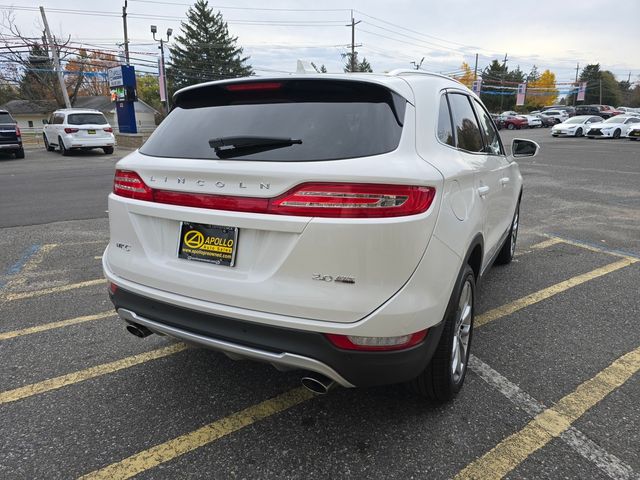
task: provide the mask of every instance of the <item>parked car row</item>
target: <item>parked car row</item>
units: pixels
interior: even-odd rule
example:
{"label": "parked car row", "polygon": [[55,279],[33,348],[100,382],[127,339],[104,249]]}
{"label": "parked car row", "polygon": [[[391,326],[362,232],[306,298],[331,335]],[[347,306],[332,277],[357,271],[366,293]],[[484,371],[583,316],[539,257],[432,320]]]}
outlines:
{"label": "parked car row", "polygon": [[617,139],[622,137],[626,137],[636,141],[640,136],[640,116],[632,115],[617,115],[604,120],[599,116],[580,115],[571,118],[551,128],[551,133],[552,137],[569,136],[579,137],[586,136],[589,138],[610,138]]}

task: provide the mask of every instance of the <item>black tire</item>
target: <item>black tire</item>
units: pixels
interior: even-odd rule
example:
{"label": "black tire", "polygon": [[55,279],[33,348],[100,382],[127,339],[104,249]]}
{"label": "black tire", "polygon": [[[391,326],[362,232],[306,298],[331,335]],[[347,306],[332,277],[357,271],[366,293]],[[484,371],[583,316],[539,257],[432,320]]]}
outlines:
{"label": "black tire", "polygon": [[[453,399],[461,389],[466,375],[473,331],[475,290],[475,274],[469,265],[465,264],[462,269],[453,291],[443,319],[444,325],[441,337],[433,357],[423,372],[409,383],[410,388],[416,393],[436,403],[444,403]],[[455,349],[459,352],[462,347],[461,338],[466,338],[466,345],[460,363],[456,362],[461,368],[454,371]],[[463,301],[467,291],[471,295],[468,303]]]}
{"label": "black tire", "polygon": [[50,152],[55,150],[55,147],[51,146],[48,141],[46,136],[43,132],[43,139],[46,150]]}
{"label": "black tire", "polygon": [[576,131],[576,137],[582,137],[583,135],[583,130],[582,128],[578,128]]}
{"label": "black tire", "polygon": [[105,154],[110,155],[108,154],[113,154],[114,150],[114,147],[112,146],[108,147],[103,147],[103,150]]}
{"label": "black tire", "polygon": [[70,151],[65,147],[64,142],[63,142],[61,137],[58,137],[58,139],[59,149],[62,156],[68,156],[70,155]]}
{"label": "black tire", "polygon": [[25,153],[23,148],[14,152],[14,155],[16,159],[24,159],[25,157]]}
{"label": "black tire", "polygon": [[517,242],[519,223],[519,213],[520,203],[518,202],[512,221],[510,230],[498,255],[496,258],[495,263],[499,265],[505,265],[510,263],[514,256]]}
{"label": "black tire", "polygon": [[616,129],[613,134],[613,139],[619,139],[621,135],[621,131],[620,129]]}
{"label": "black tire", "polygon": [[516,127],[512,124],[510,123],[508,125],[507,123],[507,128],[508,130],[512,130]]}

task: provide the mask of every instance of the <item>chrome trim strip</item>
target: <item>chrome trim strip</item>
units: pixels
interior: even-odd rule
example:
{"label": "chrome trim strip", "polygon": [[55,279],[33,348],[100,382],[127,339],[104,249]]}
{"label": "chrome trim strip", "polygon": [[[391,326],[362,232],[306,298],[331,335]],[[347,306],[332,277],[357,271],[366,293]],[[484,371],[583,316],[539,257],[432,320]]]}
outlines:
{"label": "chrome trim strip", "polygon": [[355,387],[327,365],[314,359],[295,354],[285,352],[281,353],[268,352],[221,340],[211,338],[162,324],[140,316],[134,312],[121,308],[116,311],[123,320],[145,326],[151,330],[182,340],[236,356],[268,363],[277,368],[278,366],[311,371],[324,375],[344,387],[349,388]]}

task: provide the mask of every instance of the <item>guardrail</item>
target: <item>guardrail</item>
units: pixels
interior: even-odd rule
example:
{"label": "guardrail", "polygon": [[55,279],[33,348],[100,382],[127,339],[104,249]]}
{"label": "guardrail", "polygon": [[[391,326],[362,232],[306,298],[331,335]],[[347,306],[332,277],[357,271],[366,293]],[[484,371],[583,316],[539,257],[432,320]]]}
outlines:
{"label": "guardrail", "polygon": [[[23,144],[27,145],[38,146],[44,146],[43,137],[43,127],[20,127],[21,135],[23,140]],[[154,131],[156,127],[142,127],[138,129],[138,133],[148,136]],[[120,133],[118,127],[113,127],[113,133],[116,134]]]}

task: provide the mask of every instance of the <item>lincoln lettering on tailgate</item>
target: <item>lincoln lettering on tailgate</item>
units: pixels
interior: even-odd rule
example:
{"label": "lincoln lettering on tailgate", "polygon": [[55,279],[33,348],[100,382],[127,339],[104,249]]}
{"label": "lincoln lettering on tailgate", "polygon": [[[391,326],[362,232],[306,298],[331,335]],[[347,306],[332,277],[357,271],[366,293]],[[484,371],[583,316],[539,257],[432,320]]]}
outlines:
{"label": "lincoln lettering on tailgate", "polygon": [[219,226],[199,224],[195,223],[183,222],[181,228],[178,257],[189,260],[195,260],[223,266],[234,266],[238,233],[238,229],[234,227]]}

